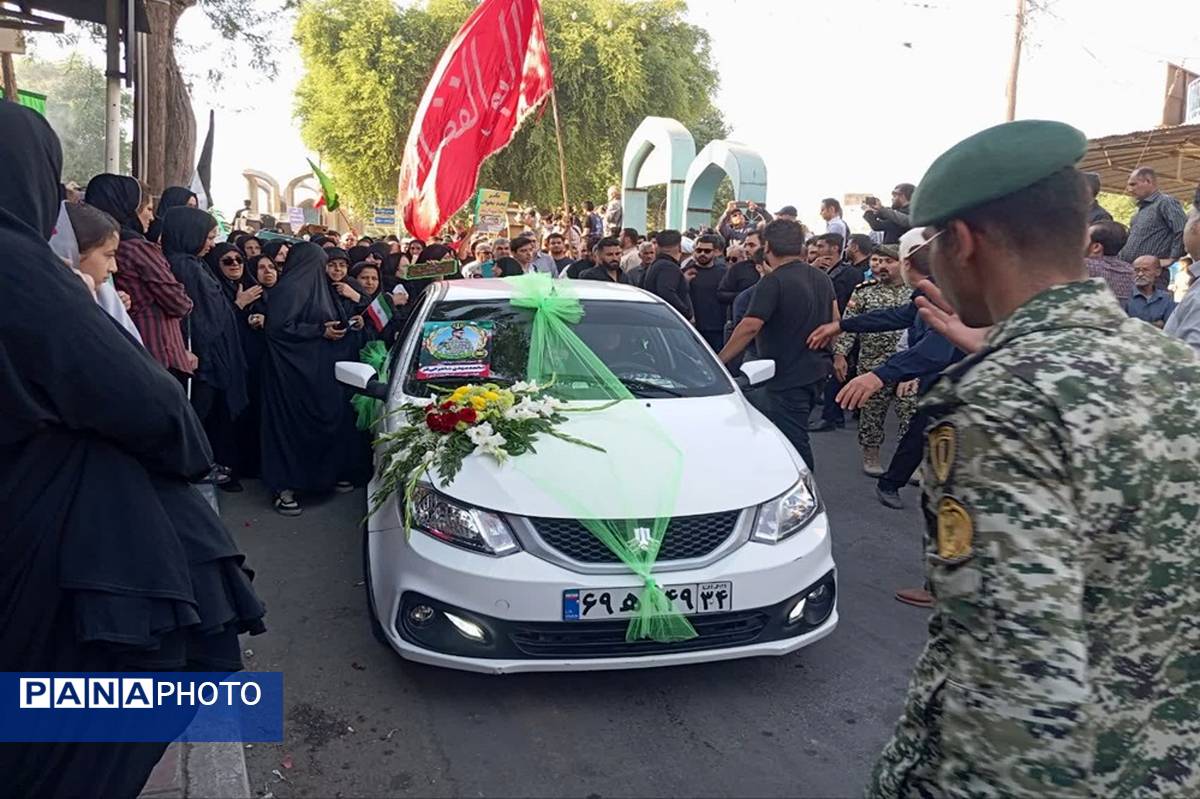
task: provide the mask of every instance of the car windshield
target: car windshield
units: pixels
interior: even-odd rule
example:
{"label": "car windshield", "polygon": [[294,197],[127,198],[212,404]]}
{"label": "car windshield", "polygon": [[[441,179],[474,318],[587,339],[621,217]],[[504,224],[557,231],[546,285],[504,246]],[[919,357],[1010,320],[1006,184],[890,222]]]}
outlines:
{"label": "car windshield", "polygon": [[[688,325],[659,303],[604,300],[582,300],[583,319],[572,329],[634,396],[650,398],[715,396],[733,392],[728,374]],[[469,382],[493,382],[506,385],[526,379],[533,311],[513,306],[507,299],[442,301],[433,306],[421,330],[413,334],[421,337],[405,370],[405,394],[420,397],[431,396],[430,386],[450,387]],[[565,399],[605,399],[610,396],[585,375],[570,373],[573,359],[563,358],[555,375],[555,385],[550,391]],[[461,355],[472,348],[468,340],[480,329],[490,331],[491,341],[487,351]],[[432,364],[428,344],[433,336],[437,339],[433,345],[444,361]]]}

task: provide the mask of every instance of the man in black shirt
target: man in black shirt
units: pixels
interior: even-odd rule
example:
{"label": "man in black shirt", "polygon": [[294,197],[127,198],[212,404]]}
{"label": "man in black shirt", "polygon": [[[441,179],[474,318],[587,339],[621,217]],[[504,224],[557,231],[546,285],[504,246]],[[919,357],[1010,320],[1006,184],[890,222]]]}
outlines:
{"label": "man in black shirt", "polygon": [[598,264],[582,271],[579,275],[580,279],[603,281],[626,284],[629,282],[620,265],[622,252],[619,240],[614,237],[607,237],[599,240],[595,249],[595,257]]}
{"label": "man in black shirt", "polygon": [[680,267],[682,236],[678,230],[663,230],[656,235],[657,257],[645,274],[641,287],[663,299],[689,320],[693,318],[688,281],[683,275]]}
{"label": "man in black shirt", "polygon": [[736,358],[755,336],[759,357],[776,361],[776,375],[766,386],[770,418],[791,442],[811,470],[814,462],[808,435],[808,418],[813,407],[819,403],[824,384],[832,370],[832,358],[828,349],[808,350],[798,344],[806,341],[811,332],[834,318],[836,301],[832,283],[824,272],[804,262],[805,244],[802,227],[795,221],[777,220],[768,224],[763,231],[765,261],[770,270],[757,284],[746,316],[738,325],[720,354],[721,362],[728,363]]}
{"label": "man in black shirt", "polygon": [[727,315],[727,306],[722,305],[718,296],[718,288],[727,271],[726,263],[719,255],[722,244],[721,238],[714,234],[704,234],[696,240],[693,251],[693,257],[689,265],[684,271],[685,278],[689,281],[690,297],[697,330],[715,352],[719,352],[724,343],[724,326]]}
{"label": "man in black shirt", "polygon": [[583,253],[583,257],[571,263],[561,275],[571,279],[577,279],[581,277],[584,272],[589,270],[597,265],[597,249],[594,245],[589,252]]}
{"label": "man in black shirt", "polygon": [[564,234],[557,232],[552,232],[546,236],[546,243],[549,255],[554,261],[560,273],[574,261],[569,255]]}
{"label": "man in black shirt", "polygon": [[[844,312],[851,295],[856,287],[865,280],[865,273],[874,247],[869,236],[862,234],[853,234],[846,249],[847,260],[838,261],[827,273],[833,285],[838,306],[839,315]],[[845,427],[844,411],[835,399],[843,384],[833,377],[825,385],[821,420],[810,428],[810,432],[824,432]],[[825,240],[823,252],[832,253],[841,249],[840,234],[825,234],[818,239]]]}
{"label": "man in black shirt", "polygon": [[744,258],[726,270],[717,291],[717,300],[728,308],[727,319],[732,319],[732,304],[740,293],[756,284],[760,277],[756,266],[755,255],[761,247],[761,233],[756,230],[747,233],[742,242]]}

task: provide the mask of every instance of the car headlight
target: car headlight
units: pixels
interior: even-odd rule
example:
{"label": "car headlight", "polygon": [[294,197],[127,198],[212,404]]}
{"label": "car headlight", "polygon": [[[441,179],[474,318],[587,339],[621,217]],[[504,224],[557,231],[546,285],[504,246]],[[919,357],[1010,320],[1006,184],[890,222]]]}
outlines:
{"label": "car headlight", "polygon": [[416,486],[411,506],[412,526],[420,531],[449,544],[473,551],[498,556],[506,555],[518,551],[520,547],[506,522],[498,514],[459,504],[425,486]]}
{"label": "car headlight", "polygon": [[776,543],[789,537],[802,529],[813,519],[819,508],[819,502],[811,474],[806,472],[794,487],[779,497],[762,504],[759,508],[753,534],[753,540],[768,543]]}

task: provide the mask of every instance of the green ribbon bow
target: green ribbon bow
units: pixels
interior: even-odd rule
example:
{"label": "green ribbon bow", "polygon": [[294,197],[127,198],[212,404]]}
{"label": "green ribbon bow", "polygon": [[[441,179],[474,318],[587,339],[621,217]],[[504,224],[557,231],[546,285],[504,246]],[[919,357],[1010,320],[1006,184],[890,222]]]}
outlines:
{"label": "green ribbon bow", "polygon": [[[654,492],[639,492],[652,495],[661,513],[646,526],[632,512],[622,519],[598,519],[586,502],[560,479],[536,479],[540,488],[573,509],[580,522],[625,565],[643,580],[644,587],[626,633],[627,642],[648,638],[666,643],[691,639],[698,635],[688,620],[674,608],[651,572],[673,513],[682,471],[679,449],[643,406],[632,404],[625,407],[639,418],[625,419],[630,435],[638,435],[641,447],[662,447],[657,454],[666,458],[658,475],[623,474],[618,477],[638,482],[657,481]],[[587,385],[588,397],[615,401],[635,399],[628,389],[571,329],[584,317],[582,305],[566,283],[544,274],[534,273],[505,279],[516,290],[510,304],[533,311],[527,372],[527,379],[541,384],[554,383],[557,376],[564,372]],[[556,382],[559,392],[570,394],[570,387]]]}

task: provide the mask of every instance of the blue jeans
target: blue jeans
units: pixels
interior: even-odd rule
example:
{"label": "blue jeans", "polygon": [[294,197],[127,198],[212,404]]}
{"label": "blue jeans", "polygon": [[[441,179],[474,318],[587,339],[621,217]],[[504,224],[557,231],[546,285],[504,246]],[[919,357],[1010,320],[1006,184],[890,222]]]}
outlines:
{"label": "blue jeans", "polygon": [[792,444],[810,469],[814,470],[814,460],[809,438],[808,427],[809,417],[814,407],[820,402],[826,379],[825,377],[816,382],[791,388],[775,389],[768,386],[766,393],[769,401],[769,411],[767,415]]}

